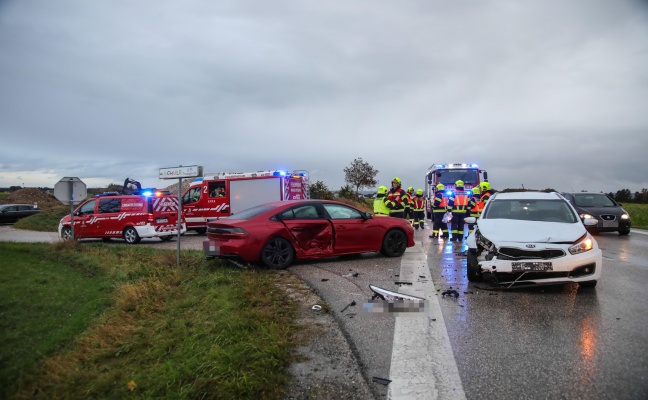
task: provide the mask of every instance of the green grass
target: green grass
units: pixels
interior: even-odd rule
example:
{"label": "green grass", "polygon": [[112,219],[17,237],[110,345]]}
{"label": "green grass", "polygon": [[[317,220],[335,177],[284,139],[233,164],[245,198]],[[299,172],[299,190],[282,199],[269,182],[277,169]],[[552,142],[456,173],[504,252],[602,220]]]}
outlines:
{"label": "green grass", "polygon": [[56,232],[58,229],[58,225],[61,218],[70,213],[70,206],[62,205],[50,209],[46,209],[37,214],[21,219],[14,224],[14,228],[28,230],[47,232]]}
{"label": "green grass", "polygon": [[644,229],[648,229],[648,204],[623,203],[623,208],[629,213],[631,220],[633,228]]}
{"label": "green grass", "polygon": [[297,307],[276,285],[279,275],[273,271],[250,271],[226,267],[217,262],[205,262],[200,251],[182,251],[180,268],[175,266],[175,252],[141,247],[65,242],[53,244],[0,243],[0,256],[4,260],[0,269],[0,324],[0,398],[159,398],[280,399],[289,378],[286,368],[291,358],[291,332],[297,329],[293,322]]}

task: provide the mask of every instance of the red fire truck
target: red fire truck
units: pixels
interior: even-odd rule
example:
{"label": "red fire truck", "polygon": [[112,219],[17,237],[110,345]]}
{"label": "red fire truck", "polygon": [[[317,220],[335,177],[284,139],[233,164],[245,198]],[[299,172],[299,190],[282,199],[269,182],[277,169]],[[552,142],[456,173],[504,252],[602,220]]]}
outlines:
{"label": "red fire truck", "polygon": [[207,220],[219,217],[225,217],[248,208],[271,201],[309,199],[308,171],[294,171],[290,172],[277,170],[275,171],[262,171],[246,173],[224,173],[210,174],[200,178],[196,178],[182,196],[182,207],[188,230],[194,230],[199,233],[205,233]]}
{"label": "red fire truck", "polygon": [[478,187],[482,181],[488,182],[488,176],[487,171],[480,169],[477,164],[454,163],[452,164],[434,164],[430,166],[426,174],[425,183],[426,190],[425,194],[427,199],[426,206],[426,210],[427,218],[431,219],[431,212],[430,207],[436,192],[436,186],[440,183],[445,186],[444,197],[451,196],[455,188],[455,182],[461,179],[464,183],[464,188],[467,192],[474,187]]}

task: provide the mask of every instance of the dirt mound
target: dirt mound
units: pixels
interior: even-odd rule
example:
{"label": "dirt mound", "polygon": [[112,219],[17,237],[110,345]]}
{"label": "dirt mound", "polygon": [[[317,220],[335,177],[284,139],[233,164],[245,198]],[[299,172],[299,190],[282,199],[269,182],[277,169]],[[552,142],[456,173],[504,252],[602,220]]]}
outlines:
{"label": "dirt mound", "polygon": [[[180,184],[176,183],[162,189],[167,190],[174,195],[178,195],[178,189],[179,185]],[[182,188],[181,193],[184,193],[189,187],[193,180],[189,179],[183,179],[182,184]]]}
{"label": "dirt mound", "polygon": [[0,203],[5,204],[35,204],[43,209],[47,209],[62,205],[63,204],[52,195],[40,189],[34,188],[24,188],[16,191],[7,196],[0,199]]}

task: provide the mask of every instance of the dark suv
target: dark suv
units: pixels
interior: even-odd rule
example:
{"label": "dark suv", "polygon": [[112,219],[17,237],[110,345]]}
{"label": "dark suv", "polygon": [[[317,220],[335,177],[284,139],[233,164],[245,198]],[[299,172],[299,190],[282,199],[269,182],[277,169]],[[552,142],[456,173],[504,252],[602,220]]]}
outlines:
{"label": "dark suv", "polygon": [[26,204],[4,204],[0,206],[0,223],[13,223],[18,221],[19,219],[27,217],[41,212],[41,208],[34,205]]}
{"label": "dark suv", "polygon": [[596,232],[617,232],[621,235],[627,235],[630,233],[631,221],[629,214],[621,207],[621,203],[618,203],[603,193],[592,193],[582,192],[578,193],[561,193],[574,207],[582,220],[586,218],[594,218],[598,220],[597,226],[587,226],[587,229]]}

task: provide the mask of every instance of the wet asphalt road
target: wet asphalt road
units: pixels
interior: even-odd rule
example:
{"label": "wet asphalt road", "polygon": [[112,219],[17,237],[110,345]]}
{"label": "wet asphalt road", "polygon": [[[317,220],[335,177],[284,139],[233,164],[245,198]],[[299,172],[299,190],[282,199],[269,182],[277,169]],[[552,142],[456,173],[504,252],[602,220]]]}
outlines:
{"label": "wet asphalt road", "polygon": [[[428,263],[437,290],[456,289],[460,294],[459,298],[441,297],[439,301],[465,393],[467,399],[586,399],[648,399],[648,353],[644,350],[648,339],[648,235],[634,231],[627,237],[603,233],[596,237],[603,251],[604,267],[602,279],[595,289],[583,289],[576,285],[505,291],[485,291],[482,284],[469,283],[466,278],[466,258],[458,255],[459,246],[430,240],[426,231],[417,231],[416,238],[426,251]],[[387,386],[371,382],[373,377],[389,378],[395,317],[388,314],[372,315],[360,312],[361,304],[371,298],[370,284],[398,291],[400,260],[368,254],[297,263],[290,270],[314,287],[327,303],[360,359],[362,369],[376,399],[387,398]],[[0,240],[35,241],[54,241],[57,235],[19,231],[6,226],[0,226]],[[188,234],[181,239],[182,248],[201,249],[202,236]],[[177,248],[177,241],[163,243],[158,238],[142,241],[158,248]],[[342,311],[353,300],[357,304]]]}
{"label": "wet asphalt road", "polygon": [[[440,296],[439,301],[466,397],[470,399],[586,399],[648,399],[648,354],[645,349],[648,338],[648,235],[634,232],[626,238],[614,234],[601,234],[596,237],[603,251],[604,267],[602,279],[596,289],[582,289],[576,284],[509,291],[486,290],[485,284],[468,283],[466,276],[466,258],[457,254],[460,250],[459,245],[429,240],[427,230],[415,235],[425,250],[433,280],[439,294],[451,288],[461,293],[458,298]],[[360,356],[365,375],[370,382],[373,376],[389,378],[394,322],[394,316],[373,317],[358,312],[354,315],[339,311],[352,300],[367,302],[371,295],[368,285],[372,284],[398,291],[398,263],[393,260],[374,255],[343,259],[335,259],[292,266],[291,270],[318,290],[331,307],[340,324]],[[387,398],[387,387],[371,382],[371,387],[376,398]]]}

